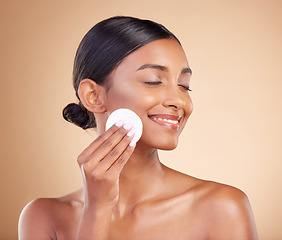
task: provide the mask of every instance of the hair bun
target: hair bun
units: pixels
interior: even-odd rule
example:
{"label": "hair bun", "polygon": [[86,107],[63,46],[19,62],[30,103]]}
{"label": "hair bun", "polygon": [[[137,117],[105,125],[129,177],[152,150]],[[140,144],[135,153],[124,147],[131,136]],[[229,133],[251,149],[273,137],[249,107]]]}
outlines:
{"label": "hair bun", "polygon": [[70,102],[63,110],[63,116],[65,120],[74,124],[84,129],[85,129],[97,126],[96,125],[94,115],[86,109],[81,104],[71,103]]}

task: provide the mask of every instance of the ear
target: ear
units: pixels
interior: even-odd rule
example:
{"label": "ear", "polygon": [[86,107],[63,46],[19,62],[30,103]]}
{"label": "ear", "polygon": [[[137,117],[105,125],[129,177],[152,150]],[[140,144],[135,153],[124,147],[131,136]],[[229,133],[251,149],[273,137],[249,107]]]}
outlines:
{"label": "ear", "polygon": [[105,97],[105,88],[97,83],[90,79],[83,79],[80,84],[78,88],[78,93],[80,100],[86,109],[91,112],[96,113],[104,113],[106,110],[104,103]]}

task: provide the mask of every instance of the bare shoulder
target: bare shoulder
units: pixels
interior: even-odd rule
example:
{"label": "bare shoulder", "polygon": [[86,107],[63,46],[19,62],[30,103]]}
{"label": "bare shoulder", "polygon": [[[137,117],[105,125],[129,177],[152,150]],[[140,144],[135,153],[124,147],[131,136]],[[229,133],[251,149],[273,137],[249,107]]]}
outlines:
{"label": "bare shoulder", "polygon": [[246,194],[241,190],[235,187],[228,185],[211,181],[200,180],[199,184],[199,188],[200,196],[202,201],[207,202],[211,204],[220,204],[222,208],[222,204],[232,205],[234,204],[238,206],[249,204],[248,198]]}
{"label": "bare shoulder", "polygon": [[173,190],[177,193],[183,193],[174,195],[179,197],[183,200],[180,206],[187,211],[183,211],[186,215],[186,221],[191,221],[191,217],[194,223],[199,225],[193,227],[196,229],[201,229],[201,234],[204,234],[206,239],[212,240],[213,239],[219,240],[223,239],[236,240],[256,240],[257,236],[255,224],[251,207],[247,195],[238,188],[216,182],[203,180],[172,170],[168,170],[171,177],[170,179],[173,184]]}
{"label": "bare shoulder", "polygon": [[67,218],[77,214],[77,213],[81,207],[78,207],[84,203],[80,202],[80,191],[75,192],[59,198],[39,198],[32,201],[25,206],[21,213],[19,220],[18,229],[19,239],[21,240],[30,239],[28,240],[37,239],[57,239],[58,222],[59,224],[63,218]]}
{"label": "bare shoulder", "polygon": [[204,219],[209,238],[210,239],[249,239],[256,240],[257,236],[254,218],[248,197],[244,192],[237,188],[227,185],[210,181],[205,181],[201,180],[198,186],[198,190],[196,195],[198,200],[195,206],[200,216]]}
{"label": "bare shoulder", "polygon": [[[174,189],[180,188],[179,191],[187,195],[193,196],[196,201],[194,201],[197,206],[206,206],[216,208],[217,206],[222,210],[224,209],[231,212],[236,208],[245,208],[249,206],[249,201],[247,196],[244,192],[239,189],[232,186],[220,183],[200,179],[172,170],[170,173],[172,177],[170,180],[173,184]],[[234,212],[237,213],[237,211]]]}
{"label": "bare shoulder", "polygon": [[179,192],[183,192],[186,194],[193,194],[198,200],[202,202],[206,202],[211,203],[213,199],[216,204],[219,200],[222,201],[238,203],[247,203],[248,199],[245,193],[239,189],[228,185],[215,182],[211,181],[204,180],[191,176],[185,174],[168,168],[169,176],[170,176],[169,181],[172,183],[173,189],[178,189]]}

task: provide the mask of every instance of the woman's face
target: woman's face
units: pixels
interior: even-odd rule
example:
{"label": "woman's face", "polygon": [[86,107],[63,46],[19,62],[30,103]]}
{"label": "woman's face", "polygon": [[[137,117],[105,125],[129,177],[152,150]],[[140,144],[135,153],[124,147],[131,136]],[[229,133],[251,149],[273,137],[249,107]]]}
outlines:
{"label": "woman's face", "polygon": [[160,39],[152,42],[142,47],[125,58],[115,70],[110,75],[106,87],[108,88],[107,93],[106,110],[108,115],[115,110],[119,108],[127,108],[137,112],[143,123],[143,134],[136,147],[143,145],[148,147],[166,150],[174,149],[177,145],[179,136],[185,125],[192,111],[192,103],[188,90],[190,82],[191,72],[184,51],[177,41],[173,39]]}

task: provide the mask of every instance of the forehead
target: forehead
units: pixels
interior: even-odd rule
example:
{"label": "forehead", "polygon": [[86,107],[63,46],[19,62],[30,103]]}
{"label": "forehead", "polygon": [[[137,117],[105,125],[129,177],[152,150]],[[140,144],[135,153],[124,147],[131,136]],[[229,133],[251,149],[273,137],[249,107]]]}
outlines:
{"label": "forehead", "polygon": [[118,66],[113,72],[117,74],[124,72],[134,72],[138,70],[142,65],[147,64],[153,64],[165,66],[167,67],[169,71],[182,71],[183,68],[189,67],[187,59],[184,51],[180,44],[174,39],[160,39],[147,44],[132,53],[124,59],[121,62]]}

